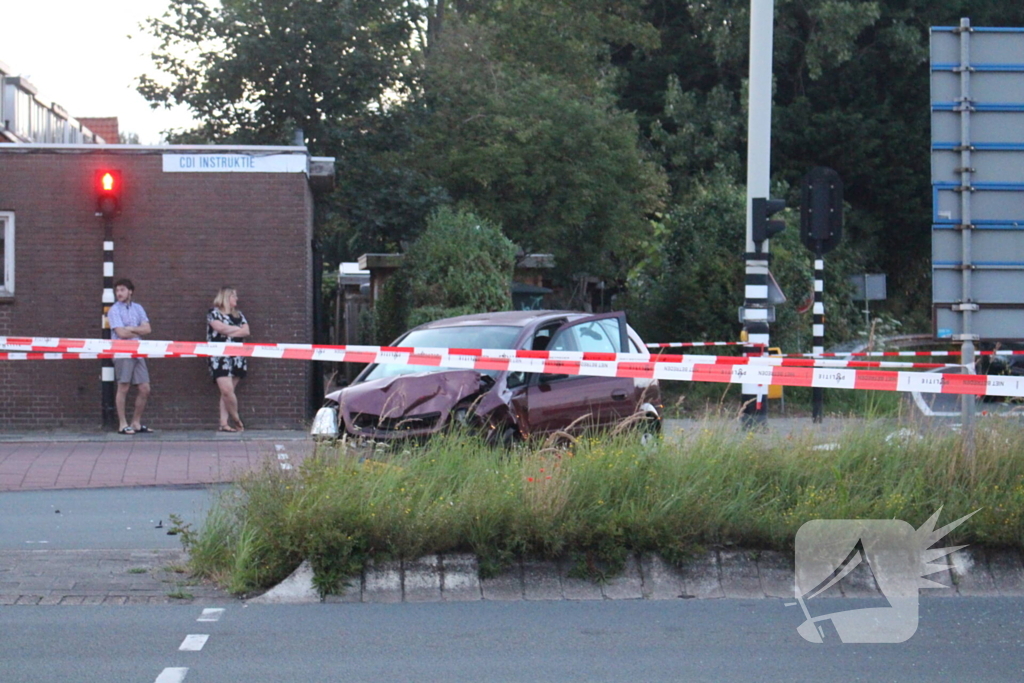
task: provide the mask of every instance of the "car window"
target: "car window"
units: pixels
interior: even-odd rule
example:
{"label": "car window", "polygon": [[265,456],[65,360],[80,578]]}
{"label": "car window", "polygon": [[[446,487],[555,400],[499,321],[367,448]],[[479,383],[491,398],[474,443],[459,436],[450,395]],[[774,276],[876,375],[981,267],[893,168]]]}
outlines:
{"label": "car window", "polygon": [[[436,348],[498,349],[512,349],[522,328],[507,326],[473,326],[472,325],[414,330],[395,343],[403,347]],[[454,368],[390,364],[378,364],[360,381],[366,381],[415,373],[445,371]],[[493,378],[499,373],[495,370],[481,370]]]}
{"label": "car window", "polygon": [[620,320],[617,318],[607,318],[596,321],[596,324],[600,325],[610,342],[612,347],[612,352],[621,352],[620,343],[621,338],[620,333]]}
{"label": "car window", "polygon": [[577,347],[583,352],[615,353],[617,345],[611,341],[601,321],[592,321],[575,326],[570,330],[576,338]]}

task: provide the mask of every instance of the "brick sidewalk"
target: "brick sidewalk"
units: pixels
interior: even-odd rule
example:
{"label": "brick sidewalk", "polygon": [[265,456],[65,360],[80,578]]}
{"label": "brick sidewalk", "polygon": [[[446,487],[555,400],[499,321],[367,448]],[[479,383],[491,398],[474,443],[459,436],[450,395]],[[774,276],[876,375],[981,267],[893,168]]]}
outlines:
{"label": "brick sidewalk", "polygon": [[207,432],[160,432],[150,435],[125,436],[114,434],[6,434],[0,437],[0,491],[17,491],[131,486],[209,484],[234,481],[241,474],[267,466],[295,466],[313,451],[313,442],[301,431],[248,431],[241,435],[212,435]]}
{"label": "brick sidewalk", "polygon": [[187,557],[182,550],[5,550],[0,553],[0,605],[59,605],[189,604],[197,600],[207,604],[237,601],[232,596],[206,583],[190,579],[185,568]]}

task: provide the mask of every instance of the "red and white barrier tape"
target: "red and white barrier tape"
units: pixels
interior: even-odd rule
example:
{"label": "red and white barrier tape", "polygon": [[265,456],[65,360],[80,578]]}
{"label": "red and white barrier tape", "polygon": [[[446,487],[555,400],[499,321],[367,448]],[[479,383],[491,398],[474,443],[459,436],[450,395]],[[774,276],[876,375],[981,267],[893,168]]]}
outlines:
{"label": "red and white barrier tape", "polygon": [[681,342],[659,343],[647,343],[645,346],[652,349],[659,348],[677,348],[698,347],[721,346],[733,346],[740,345],[762,347],[764,344],[754,344],[747,342],[738,341],[730,342],[725,342],[717,341],[715,342]]}
{"label": "red and white barrier tape", "polygon": [[693,356],[661,357],[638,354],[616,354],[565,352],[546,352],[500,349],[445,349],[317,346],[305,344],[248,344],[123,340],[104,340],[0,337],[0,348],[21,352],[129,353],[147,357],[174,355],[227,356],[409,365],[481,370],[502,370],[557,374],[792,386],[1024,397],[1024,377],[904,372],[823,367],[814,367],[816,363],[843,362],[771,357],[746,358]]}
{"label": "red and white barrier tape", "polygon": [[[577,352],[566,352],[567,358],[558,358],[554,360],[583,361],[587,360],[665,363],[672,362],[683,364],[760,365],[784,367],[870,368],[929,369],[963,368],[963,364],[949,363],[916,363],[877,361],[831,360],[796,359],[779,357],[725,357],[690,355],[664,356],[645,356],[641,354],[598,354],[609,358],[594,358],[595,354],[585,354]],[[139,357],[154,358],[197,358],[198,354],[160,353],[93,353],[71,352],[42,352],[25,350],[16,352],[0,351],[0,360],[39,360],[112,359]],[[420,355],[437,356],[462,355],[435,349],[429,353],[425,351]],[[244,355],[228,353],[213,353],[205,355]],[[261,356],[280,358],[276,356]]]}
{"label": "red and white barrier tape", "polygon": [[[227,355],[316,360],[331,360],[321,357],[313,357],[313,352],[378,353],[412,353],[429,356],[470,356],[571,361],[650,362],[663,363],[789,366],[797,367],[938,369],[963,367],[959,364],[842,360],[825,360],[776,356],[739,356],[622,354],[595,352],[517,350],[509,349],[466,349],[356,346],[303,345],[287,344],[239,344],[126,340],[100,340],[35,338],[31,339],[5,338],[12,341],[33,342],[26,344],[3,343],[4,338],[0,337],[0,349],[8,348],[28,353],[51,353],[56,360],[62,357],[56,349],[83,349],[77,352],[89,357],[102,353],[102,357],[111,357],[111,351],[126,357],[186,357]],[[301,353],[306,350],[309,355],[282,355],[266,349],[281,349]],[[75,351],[64,350],[68,358],[73,358]],[[210,347],[206,352],[195,351],[200,347]],[[348,362],[378,362],[372,360]]]}
{"label": "red and white barrier tape", "polygon": [[[815,354],[803,353],[783,354],[783,357],[837,358],[856,357],[925,357],[960,356],[962,351],[893,351],[891,352],[842,352]],[[1001,356],[1024,355],[1024,350],[985,350],[974,352],[979,356]]]}
{"label": "red and white barrier tape", "polygon": [[137,358],[143,357],[150,358],[195,358],[199,356],[185,354],[148,354],[126,353],[89,353],[67,352],[44,352],[22,351],[17,352],[5,351],[0,351],[0,360],[80,360]]}

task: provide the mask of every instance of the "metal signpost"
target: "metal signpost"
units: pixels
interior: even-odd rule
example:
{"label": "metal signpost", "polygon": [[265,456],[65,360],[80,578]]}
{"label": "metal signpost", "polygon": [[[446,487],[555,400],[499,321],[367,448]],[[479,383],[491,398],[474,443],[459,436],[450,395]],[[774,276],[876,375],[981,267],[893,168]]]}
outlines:
{"label": "metal signpost", "polygon": [[[975,343],[980,340],[1018,340],[1024,338],[1024,28],[973,28],[968,19],[962,19],[958,27],[932,27],[930,41],[933,216],[932,227],[933,317],[936,337],[962,342],[962,362],[969,366],[974,363]],[[974,396],[964,395],[961,403],[964,428],[970,431],[974,416]]]}

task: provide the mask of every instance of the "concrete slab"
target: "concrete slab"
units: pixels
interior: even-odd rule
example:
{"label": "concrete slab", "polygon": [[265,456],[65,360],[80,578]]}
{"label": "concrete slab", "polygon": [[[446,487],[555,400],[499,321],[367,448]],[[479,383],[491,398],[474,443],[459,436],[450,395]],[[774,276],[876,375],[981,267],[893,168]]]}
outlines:
{"label": "concrete slab", "polygon": [[483,599],[478,563],[476,556],[471,554],[450,554],[441,556],[442,573],[441,594],[442,601],[474,601]]}
{"label": "concrete slab", "polygon": [[677,568],[662,559],[658,554],[646,553],[641,556],[640,565],[643,582],[642,592],[644,598],[657,600],[668,599],[678,599],[687,596],[683,573]]}
{"label": "concrete slab", "polygon": [[986,553],[981,550],[968,547],[955,552],[950,555],[950,564],[953,577],[957,585],[959,595],[966,597],[989,595],[994,595],[998,593],[995,582],[989,569]]}
{"label": "concrete slab", "polygon": [[600,584],[588,578],[572,577],[568,575],[572,568],[571,563],[562,563],[560,566],[560,573],[562,585],[563,598],[567,600],[574,600],[578,601],[587,600],[603,600],[604,598]]}
{"label": "concrete slab", "polygon": [[404,601],[409,602],[441,602],[441,561],[437,555],[428,555],[414,560],[403,562],[404,580]]}
{"label": "concrete slab", "polygon": [[564,598],[561,582],[557,565],[553,563],[534,560],[524,560],[523,565],[524,599],[529,600],[560,600]]}
{"label": "concrete slab", "polygon": [[873,598],[880,597],[881,593],[873,573],[868,564],[862,562],[858,565],[838,584],[844,597],[851,598]]}
{"label": "concrete slab", "polygon": [[364,575],[363,602],[378,603],[396,603],[402,601],[402,568],[399,560],[379,563],[371,563],[367,568]]}
{"label": "concrete slab", "polygon": [[713,598],[724,598],[725,594],[722,588],[718,555],[716,551],[712,550],[696,557],[681,568],[687,595],[692,597],[704,599]]}
{"label": "concrete slab", "polygon": [[788,599],[794,599],[794,564],[792,554],[775,551],[762,551],[756,558],[757,567],[761,591],[765,597],[770,597]]}
{"label": "concrete slab", "polygon": [[633,599],[643,599],[643,584],[639,564],[635,555],[630,555],[627,559],[622,573],[607,580],[602,586],[602,592],[605,598],[614,600]]}
{"label": "concrete slab", "polygon": [[1024,565],[1020,552],[1016,550],[990,550],[988,554],[988,566],[999,594],[1005,596],[1024,597]]}
{"label": "concrete slab", "polygon": [[321,602],[320,597],[313,585],[313,570],[308,561],[303,561],[289,577],[263,594],[247,601],[254,604],[303,604]]}
{"label": "concrete slab", "polygon": [[762,590],[756,560],[757,555],[754,551],[732,550],[720,550],[719,555],[721,578],[721,588],[726,598],[763,598],[764,594]]}
{"label": "concrete slab", "polygon": [[944,565],[941,571],[928,575],[926,578],[942,585],[942,588],[934,587],[929,587],[922,590],[920,594],[924,596],[933,597],[958,597],[957,583],[952,574],[948,559],[946,558],[941,558],[931,563],[937,565]]}
{"label": "concrete slab", "polygon": [[508,571],[493,577],[481,579],[481,589],[484,600],[509,601],[524,600],[524,589],[523,568],[520,562],[515,562]]}

